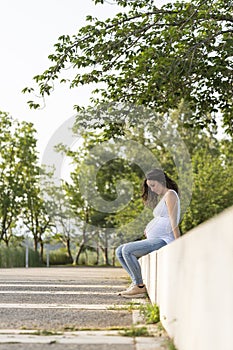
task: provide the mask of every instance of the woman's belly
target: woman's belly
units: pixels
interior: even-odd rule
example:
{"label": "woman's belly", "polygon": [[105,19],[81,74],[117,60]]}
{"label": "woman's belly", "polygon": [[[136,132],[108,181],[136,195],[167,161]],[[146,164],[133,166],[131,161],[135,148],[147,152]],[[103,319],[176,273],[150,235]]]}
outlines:
{"label": "woman's belly", "polygon": [[172,231],[172,229],[170,223],[169,218],[165,217],[158,217],[153,219],[147,224],[147,225],[145,229],[146,235],[146,236],[148,239],[157,238],[164,238],[168,236]]}

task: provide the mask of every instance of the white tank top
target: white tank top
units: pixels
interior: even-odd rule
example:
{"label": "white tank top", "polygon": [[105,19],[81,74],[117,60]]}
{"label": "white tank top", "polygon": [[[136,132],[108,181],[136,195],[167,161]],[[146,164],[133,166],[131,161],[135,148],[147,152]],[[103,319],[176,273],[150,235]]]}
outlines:
{"label": "white tank top", "polygon": [[180,200],[178,194],[173,190],[168,190],[156,206],[153,211],[153,215],[154,217],[147,225],[145,229],[147,239],[152,240],[155,238],[159,238],[163,240],[167,243],[169,243],[175,239],[174,236],[171,225],[167,207],[165,200],[168,191],[172,191],[176,194],[177,198],[177,211],[176,215],[177,221],[177,225],[179,224],[180,216]]}

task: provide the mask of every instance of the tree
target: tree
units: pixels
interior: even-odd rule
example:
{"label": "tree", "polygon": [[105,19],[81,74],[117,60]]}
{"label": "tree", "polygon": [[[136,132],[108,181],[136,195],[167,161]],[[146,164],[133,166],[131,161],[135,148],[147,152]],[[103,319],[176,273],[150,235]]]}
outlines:
{"label": "tree", "polygon": [[13,143],[11,131],[12,125],[12,120],[7,113],[0,112],[2,113],[0,114],[1,120],[0,148],[1,149],[0,158],[1,159],[0,168],[1,173],[0,176],[0,198],[1,204],[0,208],[1,230],[1,238],[8,246],[11,235],[11,229],[15,224],[16,218],[19,214],[20,210],[19,202],[15,201],[16,197],[21,195],[21,191],[18,187],[18,180],[15,181],[15,148],[15,139]]}
{"label": "tree", "polygon": [[31,123],[22,122],[22,123],[12,119],[7,113],[0,112],[0,123],[1,127],[0,138],[0,157],[1,161],[0,168],[0,202],[1,236],[0,238],[8,245],[9,241],[12,236],[12,231],[20,217],[24,201],[31,189],[34,183],[36,174],[38,171],[37,163],[36,140],[34,135],[35,131]]}
{"label": "tree", "polygon": [[26,193],[26,196],[22,210],[22,218],[23,222],[33,236],[34,242],[34,250],[37,251],[40,243],[40,256],[41,262],[43,259],[43,246],[44,248],[43,240],[43,236],[46,232],[50,232],[52,226],[54,226],[52,214],[51,213],[54,208],[52,203],[44,199],[41,193],[41,189],[38,186],[38,184],[33,184],[37,187],[29,189],[31,190]]}
{"label": "tree", "polygon": [[[93,92],[98,94],[94,101],[118,101],[154,107],[157,112],[164,113],[177,107],[182,99],[187,103],[194,113],[188,122],[190,126],[204,127],[211,123],[215,126],[220,112],[222,116],[224,128],[229,134],[233,135],[233,84],[232,35],[233,29],[232,0],[210,0],[176,1],[157,8],[155,0],[128,1],[124,0],[116,0],[115,3],[125,9],[113,18],[101,21],[91,16],[87,16],[87,25],[79,30],[78,34],[71,37],[67,35],[61,36],[55,45],[55,52],[48,57],[54,64],[43,73],[34,77],[39,87],[40,96],[49,95],[52,91],[56,80],[63,82],[69,82],[71,88],[81,85],[92,83],[97,83],[97,89]],[[63,73],[65,68],[71,65],[74,69],[74,77],[68,79]],[[39,104],[33,101],[29,101],[30,107],[38,108]],[[25,88],[23,92],[33,92],[34,88]],[[103,3],[103,0],[95,0],[95,3]]]}
{"label": "tree", "polygon": [[181,104],[178,110],[171,113],[172,122],[178,130],[188,149],[192,160],[192,174],[193,178],[192,197],[190,205],[182,220],[181,227],[183,233],[214,216],[233,204],[233,179],[231,175],[233,170],[232,151],[232,142],[228,138],[219,140],[211,128],[199,131],[194,129],[190,130],[185,127],[188,118],[191,112],[184,104]]}
{"label": "tree", "polygon": [[[137,215],[138,208],[133,197],[140,196],[140,192],[137,187],[141,186],[142,176],[142,172],[133,161],[133,150],[126,150],[131,153],[127,158],[124,149],[124,142],[122,145],[120,153],[118,148],[119,144],[114,142],[111,138],[111,133],[107,136],[107,131],[104,127],[98,129],[97,133],[89,132],[82,134],[83,140],[83,144],[75,151],[70,150],[60,145],[57,149],[64,152],[72,158],[75,168],[71,175],[71,183],[65,183],[66,193],[73,216],[77,218],[77,227],[80,233],[77,237],[80,237],[77,253],[75,260],[77,264],[80,256],[85,249],[91,246],[96,250],[97,256],[97,261],[99,261],[99,250],[103,252],[106,265],[110,265],[110,249],[115,246],[115,236],[117,229],[117,222],[113,213],[121,211],[125,212],[125,206],[129,200],[132,201],[131,209],[134,209],[134,213],[127,212],[130,217]],[[136,182],[132,175],[133,173],[135,178],[137,172],[141,180]],[[134,164],[129,165],[127,161],[131,161]],[[122,141],[118,137],[115,142]],[[129,216],[124,223],[129,221]],[[132,186],[134,190],[133,196],[131,192],[133,192]]]}
{"label": "tree", "polygon": [[[151,151],[163,169],[180,184],[180,177],[182,172],[183,180],[181,191],[181,204],[192,202],[187,212],[184,216],[181,226],[183,233],[215,215],[233,204],[232,199],[233,180],[231,176],[233,168],[232,155],[232,142],[228,138],[220,140],[215,136],[215,128],[210,125],[203,130],[191,129],[186,126],[192,114],[192,110],[182,101],[177,110],[170,113],[164,121],[169,126],[163,136],[161,125],[145,122],[144,127],[140,123],[133,127],[126,124],[121,124],[121,133],[117,132],[111,133],[111,125],[102,124],[102,130],[105,137],[108,131],[110,145],[126,138],[137,141],[139,145],[143,144],[147,150]],[[142,204],[139,197],[122,210],[109,216],[107,220],[112,221],[117,233],[114,239],[115,244],[141,237],[146,221],[152,216],[148,210],[140,217],[141,206]],[[134,147],[125,150],[124,156],[128,154],[127,160],[130,160],[130,166],[121,159],[118,159],[114,167],[114,162],[106,162],[104,166],[100,167],[99,176],[101,180],[101,189],[104,190],[104,184],[111,184],[110,188],[114,188],[114,185],[124,173],[123,169],[126,169],[127,178],[134,186],[138,194],[140,194],[140,184],[144,176],[142,172],[136,170],[136,166],[132,167],[132,164],[141,165],[141,158],[146,158],[147,153],[135,153]],[[180,141],[184,142],[185,147],[190,156],[191,164],[187,166],[183,147],[178,146]],[[96,139],[99,148],[103,153],[107,151],[106,143]],[[179,162],[174,162],[173,147]],[[123,155],[119,146],[117,151],[120,157]],[[176,142],[176,133],[179,132],[179,137]],[[193,176],[193,184],[188,180]],[[188,209],[186,204],[182,214]],[[97,165],[102,163],[96,159]],[[149,164],[152,165],[149,155]],[[91,146],[94,147],[94,139]],[[77,124],[82,125],[80,120]],[[123,142],[118,145],[123,146]],[[91,147],[90,151],[94,154]],[[115,169],[115,173],[111,171]]]}
{"label": "tree", "polygon": [[[152,217],[151,209],[145,210],[140,197],[142,181],[144,177],[141,164],[149,166],[148,171],[153,165],[153,160],[157,159],[159,164],[171,177],[176,179],[179,186],[181,173],[184,179],[185,186],[181,189],[181,204],[187,199],[189,204],[192,194],[192,200],[190,206],[181,223],[182,233],[186,233],[190,229],[213,216],[232,204],[232,190],[233,186],[231,174],[233,169],[232,154],[232,143],[228,139],[219,141],[215,135],[215,128],[210,125],[203,130],[189,129],[187,124],[193,111],[182,101],[176,110],[165,117],[164,122],[166,126],[164,135],[161,123],[148,123],[149,118],[137,124],[133,123],[133,118],[137,118],[145,108],[131,108],[125,111],[102,106],[103,118],[91,125],[91,121],[95,114],[93,109],[88,110],[88,118],[84,121],[80,116],[74,128],[83,138],[83,143],[75,152],[61,145],[57,147],[72,158],[75,168],[71,175],[71,183],[65,185],[67,200],[70,204],[73,215],[77,218],[78,242],[78,248],[75,260],[78,264],[81,252],[88,252],[89,246],[94,247],[99,262],[99,250],[103,251],[106,264],[110,263],[110,248],[114,248],[121,243],[141,238],[146,224]],[[182,141],[192,158],[192,168],[187,166],[184,148],[179,145]],[[190,175],[194,177],[192,189],[188,180]],[[174,159],[174,147],[179,164]],[[147,116],[154,112],[146,109]],[[89,121],[90,125],[86,129],[84,124]],[[111,123],[111,117],[119,122]],[[131,196],[131,186],[133,190]],[[120,198],[119,202],[115,201]]]}
{"label": "tree", "polygon": [[28,180],[26,184],[24,199],[22,207],[21,217],[23,222],[33,236],[35,252],[40,246],[40,259],[43,260],[44,240],[46,233],[50,234],[53,232],[56,225],[55,220],[56,215],[59,211],[58,206],[58,202],[54,200],[54,191],[57,191],[53,183],[53,171],[48,171],[43,167],[39,167],[32,163],[27,169],[27,176]]}
{"label": "tree", "polygon": [[202,141],[203,149],[198,148],[192,159],[193,165],[194,179],[194,183],[192,196],[192,200],[181,225],[182,231],[185,232],[216,215],[233,204],[233,180],[232,176],[228,176],[232,173],[232,164],[229,166],[223,162],[223,158],[219,151],[220,150],[221,142],[218,147],[211,153]]}
{"label": "tree", "polygon": [[61,186],[50,185],[47,191],[48,196],[50,201],[54,204],[53,212],[49,214],[51,214],[54,225],[56,229],[56,234],[52,237],[56,240],[60,242],[65,246],[68,259],[71,263],[75,262],[72,254],[72,243],[74,244],[77,239],[78,233],[78,221],[71,207],[69,202],[69,198],[66,192],[67,186],[63,186],[63,184],[59,185]]}
{"label": "tree", "polygon": [[73,183],[71,184],[66,183],[65,186],[66,193],[69,199],[70,207],[73,213],[77,217],[76,224],[76,229],[77,233],[75,241],[78,249],[77,250],[73,262],[74,265],[78,265],[80,256],[83,251],[84,251],[87,244],[89,240],[91,240],[95,232],[89,230],[88,228],[90,221],[90,207],[87,202],[83,199],[79,190],[79,185],[75,173],[77,173],[78,169],[71,174],[72,180],[73,178]]}

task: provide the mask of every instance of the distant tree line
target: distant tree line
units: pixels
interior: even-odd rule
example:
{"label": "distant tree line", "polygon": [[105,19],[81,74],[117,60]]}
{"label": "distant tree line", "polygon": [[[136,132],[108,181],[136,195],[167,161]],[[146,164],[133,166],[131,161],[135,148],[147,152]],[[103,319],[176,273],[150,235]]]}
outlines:
{"label": "distant tree line", "polygon": [[[143,235],[144,227],[152,214],[150,209],[145,210],[141,200],[141,186],[144,176],[139,164],[128,161],[120,155],[107,161],[101,165],[103,153],[111,152],[111,145],[121,140],[130,139],[150,150],[167,173],[173,177],[177,177],[177,169],[169,151],[161,140],[159,133],[151,132],[153,125],[147,120],[134,126],[128,124],[120,125],[115,122],[111,125],[109,121],[93,124],[91,129],[83,128],[83,118],[77,119],[73,132],[82,131],[83,142],[75,151],[63,145],[57,145],[57,151],[65,152],[71,158],[74,165],[69,182],[61,181],[60,186],[53,184],[53,173],[39,164],[34,126],[30,123],[13,120],[6,112],[0,112],[0,194],[1,198],[0,211],[0,245],[9,247],[22,245],[28,235],[33,239],[35,252],[39,252],[42,261],[45,244],[60,244],[66,256],[66,263],[79,264],[82,255],[86,256],[86,262],[89,256],[94,256],[94,263],[99,264],[101,260],[107,265],[115,263],[114,249],[118,244],[134,239],[140,239]],[[193,112],[182,102],[179,107],[167,116],[173,129],[178,131],[187,148],[191,158],[193,182],[191,201],[182,220],[180,227],[183,235],[192,228],[212,217],[233,204],[233,144],[229,137],[217,138],[211,127],[202,130],[190,128],[186,122]],[[120,194],[122,197],[122,209],[120,204],[117,211],[97,209],[86,197],[79,183],[84,179],[87,183],[81,185],[96,190],[109,206]],[[122,183],[119,194],[118,183],[123,180],[132,185],[133,192],[127,205],[123,205],[129,188]],[[130,155],[131,160],[139,161],[140,157],[132,148]],[[96,146],[101,146],[100,153],[96,152],[89,158],[89,154]],[[94,168],[98,169],[97,175]]]}

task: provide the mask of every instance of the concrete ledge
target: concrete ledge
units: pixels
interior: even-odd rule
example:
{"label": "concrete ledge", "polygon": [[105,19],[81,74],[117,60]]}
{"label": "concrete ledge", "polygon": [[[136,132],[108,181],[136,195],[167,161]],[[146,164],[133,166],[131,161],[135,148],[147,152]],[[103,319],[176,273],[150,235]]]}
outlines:
{"label": "concrete ledge", "polygon": [[233,350],[233,208],[231,207],[212,219],[200,225],[176,241],[161,249],[142,258],[141,262],[143,277],[146,284],[151,301],[158,304],[160,308],[161,322],[179,350]]}

